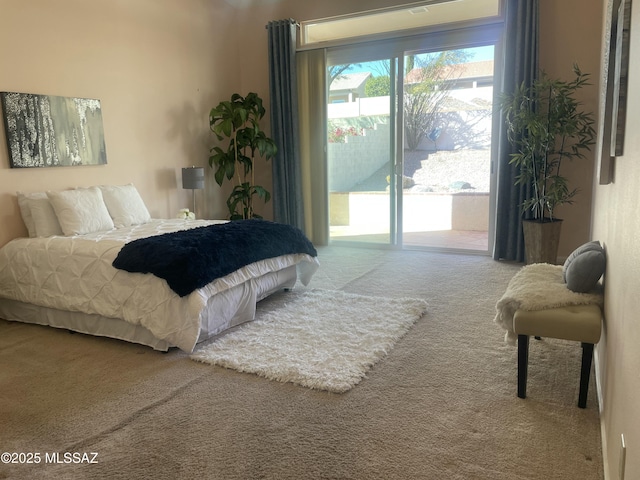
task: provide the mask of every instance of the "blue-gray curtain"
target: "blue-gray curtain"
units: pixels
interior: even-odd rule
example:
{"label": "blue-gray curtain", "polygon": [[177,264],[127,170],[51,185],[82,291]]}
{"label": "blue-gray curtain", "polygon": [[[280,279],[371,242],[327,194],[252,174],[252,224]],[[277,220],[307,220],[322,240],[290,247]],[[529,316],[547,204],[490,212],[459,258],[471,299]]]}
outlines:
{"label": "blue-gray curtain", "polygon": [[[503,93],[512,93],[519,84],[531,85],[537,76],[538,70],[539,6],[538,0],[508,0],[507,4],[504,47]],[[524,186],[514,184],[518,171],[514,166],[509,164],[511,154],[515,151],[508,141],[505,123],[501,116],[499,138],[498,163],[498,176],[495,245],[492,258],[524,262],[524,239],[522,229],[522,211],[520,206],[524,200],[530,196],[530,190]]]}
{"label": "blue-gray curtain", "polygon": [[292,225],[304,230],[304,211],[299,150],[297,81],[296,60],[296,36],[297,24],[294,20],[286,19],[267,23],[270,88],[270,103],[271,135],[277,146],[278,152],[272,160],[273,187],[272,198],[275,221]]}

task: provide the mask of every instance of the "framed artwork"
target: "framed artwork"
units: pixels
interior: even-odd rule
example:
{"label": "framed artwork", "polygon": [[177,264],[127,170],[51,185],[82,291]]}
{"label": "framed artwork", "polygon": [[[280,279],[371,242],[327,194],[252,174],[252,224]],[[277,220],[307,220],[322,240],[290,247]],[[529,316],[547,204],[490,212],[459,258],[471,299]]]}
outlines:
{"label": "framed artwork", "polygon": [[609,0],[607,6],[604,41],[600,98],[599,108],[600,114],[598,129],[598,143],[597,152],[599,184],[607,184],[613,181],[615,157],[623,155],[625,127],[628,73],[631,4],[631,0]]}
{"label": "framed artwork", "polygon": [[616,35],[614,49],[615,56],[613,59],[614,64],[613,81],[613,96],[610,156],[622,156],[624,152],[624,142],[627,96],[630,30],[631,0],[620,0],[617,10],[617,16],[611,21],[616,21]]}
{"label": "framed artwork", "polygon": [[20,168],[89,165],[102,165],[107,163],[101,107],[100,100],[9,92],[0,92],[5,129],[11,168]]}

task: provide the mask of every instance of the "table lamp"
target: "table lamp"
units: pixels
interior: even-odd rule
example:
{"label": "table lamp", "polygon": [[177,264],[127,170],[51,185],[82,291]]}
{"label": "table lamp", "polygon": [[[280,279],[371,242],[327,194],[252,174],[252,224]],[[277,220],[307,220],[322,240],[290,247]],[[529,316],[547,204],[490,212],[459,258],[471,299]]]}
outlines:
{"label": "table lamp", "polygon": [[205,176],[203,167],[197,167],[193,166],[193,167],[182,168],[182,185],[183,189],[191,189],[193,198],[193,209],[194,215],[196,210],[195,195],[195,189],[204,189],[204,182]]}

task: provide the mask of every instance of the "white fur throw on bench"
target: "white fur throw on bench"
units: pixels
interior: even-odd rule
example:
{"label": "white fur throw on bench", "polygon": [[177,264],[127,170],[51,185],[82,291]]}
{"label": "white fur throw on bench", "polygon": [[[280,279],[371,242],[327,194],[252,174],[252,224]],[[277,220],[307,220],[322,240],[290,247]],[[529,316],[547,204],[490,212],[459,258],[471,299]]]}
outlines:
{"label": "white fur throw on bench", "polygon": [[544,263],[538,263],[525,266],[510,280],[506,291],[496,305],[497,314],[494,321],[506,330],[505,341],[511,345],[515,345],[517,336],[513,331],[513,316],[518,309],[531,311],[558,308],[573,305],[581,305],[596,304],[602,307],[603,303],[603,294],[597,289],[589,293],[577,293],[568,289],[566,284],[563,280],[563,266]]}

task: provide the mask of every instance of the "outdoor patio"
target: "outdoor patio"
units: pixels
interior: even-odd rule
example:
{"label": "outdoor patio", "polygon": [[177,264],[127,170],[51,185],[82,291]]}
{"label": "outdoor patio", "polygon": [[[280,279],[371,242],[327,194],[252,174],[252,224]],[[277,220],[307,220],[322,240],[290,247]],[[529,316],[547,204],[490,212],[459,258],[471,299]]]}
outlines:
{"label": "outdoor patio", "polygon": [[[488,252],[489,193],[468,192],[446,193],[417,192],[408,192],[403,195],[403,246],[411,247],[472,250],[480,252]],[[389,195],[385,192],[343,192],[330,194],[330,233],[332,241],[344,241],[389,244],[389,227],[390,223],[389,204]]]}

